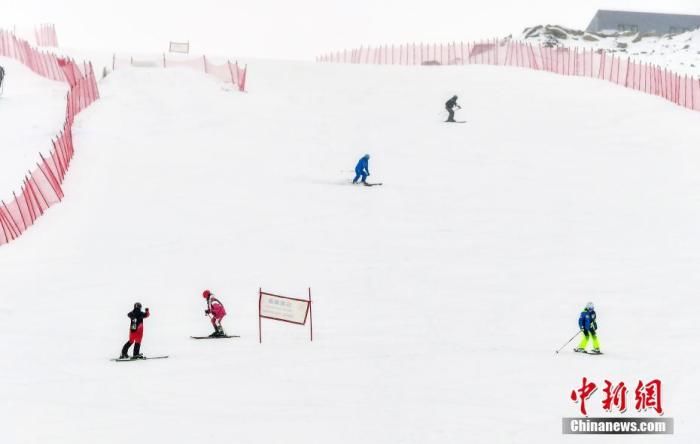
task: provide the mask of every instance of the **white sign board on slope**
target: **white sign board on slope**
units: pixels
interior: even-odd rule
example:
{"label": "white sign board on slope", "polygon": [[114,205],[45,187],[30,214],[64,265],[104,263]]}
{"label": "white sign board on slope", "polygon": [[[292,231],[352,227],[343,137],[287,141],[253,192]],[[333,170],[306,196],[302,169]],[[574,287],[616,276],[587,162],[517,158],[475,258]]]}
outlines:
{"label": "white sign board on slope", "polygon": [[262,293],[260,301],[260,316],[264,318],[273,319],[303,325],[306,323],[309,305],[309,301],[285,297]]}
{"label": "white sign board on slope", "polygon": [[188,54],[189,52],[189,42],[172,42],[172,40],[169,44],[169,52],[174,53],[181,53]]}

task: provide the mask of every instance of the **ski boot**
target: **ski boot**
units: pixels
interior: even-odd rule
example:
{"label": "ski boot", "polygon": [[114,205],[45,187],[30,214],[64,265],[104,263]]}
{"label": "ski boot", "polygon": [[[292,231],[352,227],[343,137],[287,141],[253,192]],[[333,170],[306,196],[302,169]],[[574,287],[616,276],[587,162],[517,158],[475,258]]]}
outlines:
{"label": "ski boot", "polygon": [[124,345],[121,351],[121,353],[119,359],[127,359],[129,358],[128,354],[128,351],[131,345],[131,343],[127,341]]}
{"label": "ski boot", "polygon": [[145,357],[140,352],[140,343],[135,343],[134,347],[134,351],[133,356],[131,359],[133,360],[138,359],[145,359]]}
{"label": "ski boot", "polygon": [[602,354],[599,348],[593,348],[590,353],[593,354]]}
{"label": "ski boot", "polygon": [[585,349],[580,347],[576,347],[575,349],[574,347],[574,352],[581,353],[586,353],[586,350]]}

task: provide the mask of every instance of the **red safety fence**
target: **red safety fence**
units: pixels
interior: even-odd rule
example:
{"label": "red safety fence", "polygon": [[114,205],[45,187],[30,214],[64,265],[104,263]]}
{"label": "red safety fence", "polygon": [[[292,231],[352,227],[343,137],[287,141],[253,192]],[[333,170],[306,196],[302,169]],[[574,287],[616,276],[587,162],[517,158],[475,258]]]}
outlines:
{"label": "red safety fence", "polygon": [[0,245],[10,242],[18,237],[31,226],[50,207],[64,198],[62,185],[74,153],[72,134],[72,127],[75,116],[100,97],[93,69],[92,64],[84,64],[82,70],[73,60],[37,51],[26,42],[0,29],[0,55],[13,58],[21,62],[38,74],[50,79],[66,81],[70,87],[66,101],[66,114],[63,129],[52,142],[53,147],[46,157],[40,153],[40,160],[33,171],[28,171],[18,194],[13,191],[12,195],[13,199],[8,203],[0,199]]}
{"label": "red safety fence", "polygon": [[34,30],[36,42],[37,46],[58,47],[58,41],[56,32],[54,24],[43,24]]}
{"label": "red safety fence", "polygon": [[158,57],[138,56],[118,57],[115,53],[113,56],[113,70],[125,67],[160,67],[165,68],[184,67],[196,70],[200,70],[207,74],[212,75],[227,83],[231,83],[238,86],[239,91],[245,91],[246,78],[247,74],[247,64],[244,68],[240,68],[237,61],[232,63],[229,59],[222,64],[215,64],[205,56],[194,58],[172,57],[168,59],[165,53]]}
{"label": "red safety fence", "polygon": [[25,40],[19,38],[13,34],[4,30],[0,30],[0,55],[12,58],[21,62],[38,75],[53,80],[66,81],[65,73],[59,63],[61,59],[52,54],[37,50],[33,47]]}
{"label": "red safety fence", "polygon": [[391,65],[453,65],[484,64],[520,67],[551,72],[563,75],[590,77],[609,81],[622,86],[664,98],[680,106],[700,111],[700,79],[677,73],[659,66],[633,60],[629,57],[619,57],[601,50],[538,46],[527,43],[509,40],[492,40],[472,43],[428,44],[411,44],[395,46],[365,47],[328,54],[317,58],[320,62]]}

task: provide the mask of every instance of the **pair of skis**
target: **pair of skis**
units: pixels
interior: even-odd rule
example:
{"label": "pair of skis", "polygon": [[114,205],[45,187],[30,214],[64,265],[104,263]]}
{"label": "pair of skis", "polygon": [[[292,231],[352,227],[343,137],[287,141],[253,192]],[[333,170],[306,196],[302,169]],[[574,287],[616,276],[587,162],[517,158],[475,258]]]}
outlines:
{"label": "pair of skis", "polygon": [[236,338],[240,338],[240,336],[236,335],[224,335],[220,336],[189,336],[193,339],[217,339]]}
{"label": "pair of skis", "polygon": [[[170,357],[167,355],[163,355],[161,356],[150,356],[148,357],[144,356],[140,358],[117,358],[111,359],[111,361],[118,362],[125,362],[145,360],[160,359],[165,359]],[[237,335],[224,335],[222,336],[191,336],[191,338],[199,340],[204,339],[217,339],[238,338],[241,336]]]}
{"label": "pair of skis", "polygon": [[603,353],[599,351],[598,352],[582,350],[579,351],[575,349],[574,350],[575,353],[579,353],[593,355],[602,355]]}
{"label": "pair of skis", "polygon": [[138,361],[145,360],[160,359],[164,359],[170,357],[167,355],[164,355],[160,356],[154,356],[148,357],[144,356],[139,358],[117,358],[111,359],[111,361],[118,362],[123,362]]}

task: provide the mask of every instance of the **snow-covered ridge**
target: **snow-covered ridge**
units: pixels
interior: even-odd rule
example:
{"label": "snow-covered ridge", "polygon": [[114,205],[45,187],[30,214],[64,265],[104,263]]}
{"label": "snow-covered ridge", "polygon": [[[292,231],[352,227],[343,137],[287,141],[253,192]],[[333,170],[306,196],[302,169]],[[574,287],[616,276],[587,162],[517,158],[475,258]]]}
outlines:
{"label": "snow-covered ridge", "polygon": [[679,73],[697,76],[700,72],[700,29],[677,34],[655,35],[632,32],[594,33],[553,25],[540,25],[526,28],[515,39],[543,45],[549,47],[574,47],[590,49],[597,49],[621,56],[628,56],[634,59],[667,68]]}

